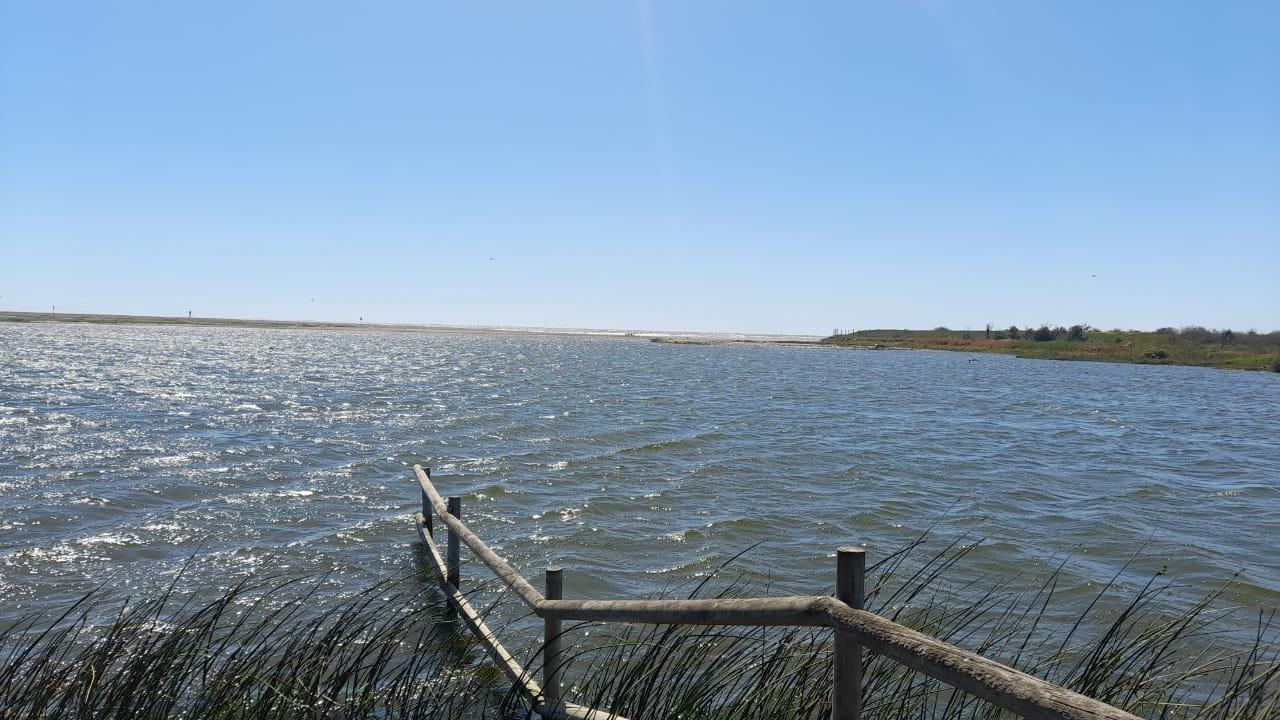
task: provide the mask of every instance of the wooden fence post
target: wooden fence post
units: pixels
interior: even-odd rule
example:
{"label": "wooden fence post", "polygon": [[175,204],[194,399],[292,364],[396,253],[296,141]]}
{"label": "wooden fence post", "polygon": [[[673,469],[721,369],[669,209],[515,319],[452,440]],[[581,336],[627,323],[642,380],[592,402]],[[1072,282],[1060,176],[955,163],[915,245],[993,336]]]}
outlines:
{"label": "wooden fence post", "polygon": [[[434,509],[425,488],[420,489],[422,506],[422,514],[424,521],[424,525],[428,536],[434,538]],[[430,468],[425,468],[426,477],[430,480]]]}
{"label": "wooden fence post", "polygon": [[[447,581],[456,589],[460,589],[460,538],[451,525],[448,529],[447,550]],[[461,497],[451,496],[448,500],[448,512],[459,520],[461,516]]]}
{"label": "wooden fence post", "polygon": [[[561,639],[562,631],[562,619],[548,616],[544,620],[543,695],[549,710],[561,705],[562,676]],[[563,600],[563,576],[562,569],[552,565],[545,570],[545,597],[550,600]]]}
{"label": "wooden fence post", "polygon": [[[847,632],[837,629],[834,634],[832,720],[859,720],[861,709],[862,677],[862,646]],[[865,551],[859,547],[845,546],[837,549],[837,569],[836,598],[855,609],[863,609],[865,589]]]}

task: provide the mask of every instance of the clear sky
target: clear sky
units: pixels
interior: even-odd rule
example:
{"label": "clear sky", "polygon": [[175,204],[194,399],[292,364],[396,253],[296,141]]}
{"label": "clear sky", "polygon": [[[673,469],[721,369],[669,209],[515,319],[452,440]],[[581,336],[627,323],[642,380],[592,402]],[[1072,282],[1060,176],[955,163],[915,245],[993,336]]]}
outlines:
{"label": "clear sky", "polygon": [[0,0],[0,308],[334,320],[820,333],[840,328],[1088,322],[1106,328],[1197,324],[1280,329],[1280,2],[1156,2],[605,2],[49,2]]}

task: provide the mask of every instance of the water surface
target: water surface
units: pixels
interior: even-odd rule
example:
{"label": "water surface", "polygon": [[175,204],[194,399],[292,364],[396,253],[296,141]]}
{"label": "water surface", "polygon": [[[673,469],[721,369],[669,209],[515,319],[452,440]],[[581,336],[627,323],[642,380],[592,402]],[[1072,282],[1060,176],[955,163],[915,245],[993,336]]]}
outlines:
{"label": "water surface", "polygon": [[1143,547],[1120,581],[1134,587],[1165,564],[1190,598],[1240,572],[1233,599],[1247,605],[1280,605],[1280,557],[1272,550],[1280,531],[1280,376],[1190,368],[1037,361],[964,353],[831,350],[792,347],[662,345],[632,338],[43,324],[0,327],[0,621],[105,584],[111,592],[132,592],[167,577],[194,555],[187,577],[219,583],[264,565],[296,572],[332,572],[335,585],[358,584],[414,567],[412,514],[420,500],[409,469],[414,462],[430,466],[443,493],[462,495],[469,523],[532,578],[551,561],[567,568],[567,594],[594,597],[645,595],[706,572],[740,550],[760,543],[738,566],[779,592],[830,592],[836,545],[862,542],[874,561],[937,522],[940,535],[986,539],[956,572],[971,579],[1026,574],[1068,557],[1063,585],[1068,603],[1117,572]]}

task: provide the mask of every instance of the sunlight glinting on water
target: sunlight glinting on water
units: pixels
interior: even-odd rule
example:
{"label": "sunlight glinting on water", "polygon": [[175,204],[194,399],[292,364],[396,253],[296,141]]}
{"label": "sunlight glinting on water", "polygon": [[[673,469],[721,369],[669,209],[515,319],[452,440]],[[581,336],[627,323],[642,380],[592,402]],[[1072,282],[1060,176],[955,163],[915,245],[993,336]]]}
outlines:
{"label": "sunlight glinting on water", "polygon": [[186,576],[224,585],[245,572],[265,567],[303,573],[331,572],[335,588],[414,568],[412,514],[420,502],[410,465],[429,465],[442,492],[464,497],[464,517],[531,578],[549,561],[567,567],[567,593],[581,597],[641,596],[703,574],[757,542],[737,570],[779,592],[829,593],[837,544],[865,543],[873,561],[937,523],[938,535],[980,544],[951,580],[1034,574],[1069,556],[1062,593],[1081,598],[1142,549],[1121,580],[1135,585],[1166,564],[1191,598],[1240,571],[1237,601],[1273,606],[1280,597],[1280,562],[1271,550],[1280,522],[1279,384],[1277,376],[1190,368],[1028,361],[1002,356],[775,347],[663,345],[634,337],[33,325],[0,326],[0,620],[103,584],[120,593],[155,585],[196,557]]}

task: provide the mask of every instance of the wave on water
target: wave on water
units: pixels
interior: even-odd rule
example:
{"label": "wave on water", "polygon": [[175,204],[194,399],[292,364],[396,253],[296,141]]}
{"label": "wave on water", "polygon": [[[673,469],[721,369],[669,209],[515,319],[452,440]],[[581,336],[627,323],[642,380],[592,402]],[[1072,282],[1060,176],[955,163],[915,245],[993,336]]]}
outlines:
{"label": "wave on water", "polygon": [[61,597],[119,576],[121,588],[171,576],[200,547],[201,569],[230,578],[271,561],[328,575],[336,587],[414,570],[412,514],[422,506],[411,465],[429,466],[442,494],[465,497],[463,514],[485,540],[505,548],[518,568],[534,576],[549,563],[563,563],[601,597],[636,597],[654,591],[652,573],[691,577],[753,545],[752,568],[768,568],[798,591],[828,591],[833,547],[854,542],[885,553],[932,527],[991,538],[978,573],[957,565],[956,582],[1021,571],[1034,561],[1070,554],[1063,587],[1108,580],[1138,585],[1147,579],[1126,562],[1143,542],[1156,557],[1180,557],[1198,547],[1179,579],[1189,588],[1214,585],[1238,570],[1255,603],[1280,603],[1280,558],[1272,551],[1280,507],[1275,468],[1280,467],[1280,385],[1269,375],[1005,359],[971,364],[959,353],[828,352],[737,344],[691,347],[616,336],[625,331],[415,332],[30,324],[0,326],[0,597]]}

